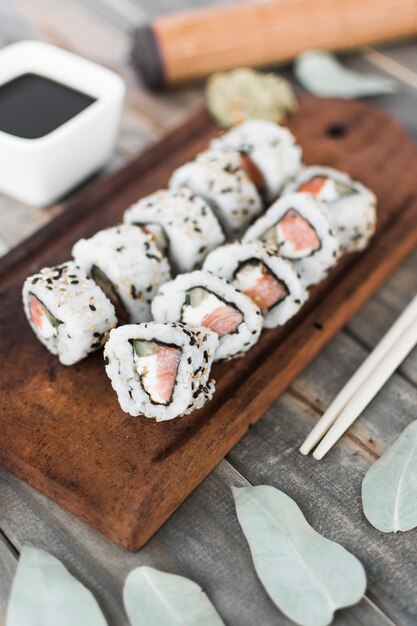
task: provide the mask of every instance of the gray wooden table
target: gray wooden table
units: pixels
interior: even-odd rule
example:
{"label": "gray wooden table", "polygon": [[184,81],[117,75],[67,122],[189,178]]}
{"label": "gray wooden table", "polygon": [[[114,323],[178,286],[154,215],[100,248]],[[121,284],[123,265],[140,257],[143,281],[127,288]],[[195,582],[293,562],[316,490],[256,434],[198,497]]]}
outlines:
{"label": "gray wooden table", "polygon": [[[341,543],[362,561],[368,574],[368,591],[360,605],[337,613],[335,624],[373,626],[417,624],[417,581],[416,531],[392,536],[377,532],[363,518],[360,501],[360,485],[367,468],[384,452],[408,423],[417,417],[417,350],[412,353],[360,418],[322,463],[301,456],[296,449],[323,411],[417,290],[417,256],[415,252],[367,305],[335,339],[177,511],[145,547],[131,555],[4,470],[0,470],[0,624],[4,623],[8,595],[22,545],[29,543],[44,548],[59,558],[96,596],[111,626],[128,624],[120,598],[124,578],[133,567],[144,564],[189,577],[203,586],[228,626],[267,626],[289,624],[265,594],[254,572],[248,548],[234,514],[231,485],[270,484],[282,489],[298,502],[311,524],[320,532]],[[104,175],[121,165],[187,117],[202,101],[202,89],[192,87],[153,96],[138,85],[126,61],[131,26],[159,13],[196,4],[188,0],[18,0],[0,0],[0,46],[25,37],[45,39],[118,70],[128,83],[127,103],[115,156]],[[393,77],[399,86],[396,95],[376,98],[374,104],[390,111],[417,141],[417,43],[411,42],[366,50],[345,58],[349,66]],[[32,209],[0,195],[0,255],[5,252],[67,207],[65,202],[45,209]]]}

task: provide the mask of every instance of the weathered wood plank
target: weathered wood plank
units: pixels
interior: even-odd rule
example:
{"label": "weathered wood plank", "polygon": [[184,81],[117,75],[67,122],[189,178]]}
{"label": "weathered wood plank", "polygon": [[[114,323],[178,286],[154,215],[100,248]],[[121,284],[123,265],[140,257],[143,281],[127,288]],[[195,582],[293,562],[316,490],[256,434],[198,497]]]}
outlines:
{"label": "weathered wood plank", "polygon": [[0,234],[0,256],[4,254],[10,249],[10,245],[9,244],[3,236],[3,235]]}
{"label": "weathered wood plank", "polygon": [[[187,500],[147,545],[136,554],[128,553],[48,500],[5,470],[0,471],[0,499],[2,503],[1,525],[19,549],[28,542],[48,550],[62,560],[71,572],[92,590],[106,615],[110,626],[120,626],[127,623],[121,601],[121,592],[125,576],[134,567],[144,564],[189,577],[199,583],[209,595],[228,626],[252,626],[258,624],[273,626],[291,624],[272,605],[255,574],[247,544],[236,518],[230,487],[248,485],[247,481],[225,460]],[[336,626],[389,626],[389,622],[369,599],[365,599],[356,607],[340,612],[335,622]]]}
{"label": "weathered wood plank", "polygon": [[[379,292],[376,297],[371,299],[355,317],[348,323],[348,333],[368,348],[373,348],[388,330],[398,316],[417,292],[417,253],[416,251],[386,283]],[[412,382],[417,385],[417,352],[413,351],[398,370]]]}
{"label": "weathered wood plank", "polygon": [[397,623],[415,625],[417,617],[414,580],[417,572],[414,556],[414,534],[383,535],[371,527],[363,517],[360,499],[360,485],[367,468],[396,438],[402,430],[415,416],[417,390],[400,376],[395,375],[350,430],[328,455],[324,461],[318,462],[311,457],[303,457],[298,451],[299,446],[327,404],[364,358],[365,351],[346,335],[341,334],[327,346],[313,364],[298,379],[290,392],[292,401],[285,395],[227,456],[231,463],[253,483],[267,483],[282,489],[297,500],[313,526],[327,536],[340,542],[362,560],[368,573],[370,597]]}
{"label": "weathered wood plank", "polygon": [[69,2],[62,0],[37,0],[33,2],[29,0],[17,0],[16,4],[24,18],[37,30],[40,36],[51,43],[62,47],[86,57],[94,61],[116,68],[125,66],[128,40],[124,33],[107,21],[93,13],[76,0]]}
{"label": "weathered wood plank", "polygon": [[373,64],[365,58],[354,54],[343,56],[343,60],[350,68],[387,77],[388,76],[393,79],[398,83],[398,91],[393,94],[381,95],[372,99],[372,103],[388,112],[401,123],[408,133],[415,141],[417,138],[417,128],[415,112],[415,105],[417,92],[415,88],[404,82],[400,81],[380,67]]}
{"label": "weathered wood plank", "polygon": [[[124,164],[128,158],[144,150],[148,145],[157,141],[170,129],[181,123],[203,99],[198,89],[189,88],[179,91],[171,91],[156,95],[146,92],[138,83],[137,78],[129,66],[128,53],[130,33],[95,10],[93,4],[88,5],[78,0],[73,0],[70,4],[61,0],[38,0],[34,3],[28,0],[18,0],[16,5],[9,3],[2,11],[7,18],[0,22],[0,43],[5,44],[28,36],[41,38],[105,65],[119,72],[126,82],[127,90],[126,102],[119,135],[114,156],[100,176],[105,176]],[[0,194],[0,204],[6,208],[0,212],[0,256],[34,232],[67,206],[66,199],[52,208],[35,209]],[[117,5],[120,12],[134,10],[134,5],[126,1],[124,7]],[[75,196],[80,189],[76,189],[70,196]],[[90,180],[81,186],[89,185]]]}
{"label": "weathered wood plank", "polygon": [[389,45],[367,48],[363,51],[364,58],[373,65],[379,67],[393,76],[399,81],[410,85],[417,90],[417,65],[416,58],[417,46],[414,40],[403,43],[394,43]]}
{"label": "weathered wood plank", "polygon": [[39,208],[31,207],[5,196],[0,195],[0,205],[1,225],[0,229],[1,237],[12,247],[16,245],[22,238],[26,238],[36,229],[50,221],[53,217],[59,213],[61,209],[59,205],[55,205],[47,208]]}
{"label": "weathered wood plank", "polygon": [[[102,16],[104,20],[108,21],[127,33],[131,32],[133,26],[148,19],[150,15],[149,11],[151,8],[150,3],[133,0],[119,0],[116,3],[111,0],[80,0],[82,4],[89,8],[94,14]],[[156,6],[158,11],[159,0],[156,3],[152,3],[152,7]]]}

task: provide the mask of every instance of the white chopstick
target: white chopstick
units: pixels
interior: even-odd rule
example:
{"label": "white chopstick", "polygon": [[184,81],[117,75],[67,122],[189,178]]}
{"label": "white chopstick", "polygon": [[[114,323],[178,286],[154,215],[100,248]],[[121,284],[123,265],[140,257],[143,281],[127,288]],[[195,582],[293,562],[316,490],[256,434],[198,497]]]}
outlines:
{"label": "white chopstick", "polygon": [[[387,333],[337,396],[301,446],[300,450],[303,454],[307,454],[314,448],[343,412],[346,423],[350,421],[346,416],[348,412],[348,407],[353,398],[359,391],[378,365],[382,363],[382,370],[389,371],[391,362],[391,352],[396,346],[403,334],[413,323],[417,324],[417,297],[416,295]],[[326,450],[323,439],[323,446],[318,448],[314,454],[315,458],[322,458],[335,441]],[[411,342],[409,349],[391,372],[376,389],[375,394],[414,346]],[[341,431],[342,435],[348,426],[355,420],[358,415]],[[365,406],[369,403],[373,396],[368,393],[369,399]],[[388,368],[384,365],[387,360],[389,361]]]}
{"label": "white chopstick", "polygon": [[329,430],[313,453],[314,458],[320,460],[331,448],[350,426],[361,414],[374,397],[417,343],[417,320],[414,320],[410,325],[403,333],[395,345],[386,356],[375,368],[354,396],[342,411],[333,425]]}

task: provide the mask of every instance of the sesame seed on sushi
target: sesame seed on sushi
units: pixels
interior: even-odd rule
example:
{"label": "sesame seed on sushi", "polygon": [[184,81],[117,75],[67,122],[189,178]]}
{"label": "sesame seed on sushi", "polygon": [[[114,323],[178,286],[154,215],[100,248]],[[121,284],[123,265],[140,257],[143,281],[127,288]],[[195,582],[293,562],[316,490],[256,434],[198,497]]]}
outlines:
{"label": "sesame seed on sushi", "polygon": [[329,167],[312,166],[303,168],[296,178],[286,186],[284,193],[292,193],[296,191],[311,194],[321,201],[332,226],[333,231],[339,240],[343,252],[351,252],[363,250],[368,244],[375,231],[377,218],[375,194],[362,184],[352,179],[348,174]]}
{"label": "sesame seed on sushi", "polygon": [[166,251],[173,269],[176,273],[191,271],[201,264],[208,252],[225,241],[225,237],[218,220],[207,202],[187,188],[183,187],[176,190],[159,190],[140,200],[124,212],[124,222],[144,226],[148,228],[157,225],[162,229],[166,243]]}
{"label": "sesame seed on sushi", "polygon": [[106,372],[118,397],[122,410],[133,416],[143,415],[158,421],[170,420],[204,406],[213,396],[216,384],[210,378],[211,365],[218,343],[218,336],[207,328],[189,326],[181,324],[150,322],[136,325],[126,325],[113,330],[105,347],[104,355]]}
{"label": "sesame seed on sushi", "polygon": [[338,240],[332,232],[329,220],[320,202],[313,197],[302,193],[294,193],[282,197],[273,204],[269,208],[245,233],[244,240],[250,241],[260,240],[277,247],[280,256],[294,263],[303,283],[307,287],[317,283],[324,279],[329,271],[337,262],[341,254]]}
{"label": "sesame seed on sushi", "polygon": [[171,278],[169,265],[167,260],[157,247],[154,237],[138,227],[130,224],[123,224],[97,232],[91,239],[81,239],[74,245],[72,253],[76,261],[84,270],[100,287],[114,305],[119,322],[142,322],[151,320],[150,304],[160,284],[166,282]]}
{"label": "sesame seed on sushi", "polygon": [[251,242],[236,242],[219,247],[208,255],[204,263],[203,268],[226,279],[238,289],[253,300],[262,312],[263,318],[263,327],[268,328],[274,328],[284,324],[297,313],[303,304],[308,298],[308,294],[292,264],[279,256],[276,248],[257,241]]}
{"label": "sesame seed on sushi", "polygon": [[177,189],[186,186],[209,203],[215,213],[228,237],[236,237],[261,213],[263,206],[261,197],[256,187],[242,166],[240,153],[236,152],[224,153],[214,150],[206,150],[198,155],[194,160],[175,170],[169,182],[170,188]]}
{"label": "sesame seed on sushi", "polygon": [[241,355],[248,350],[258,341],[262,328],[262,318],[259,308],[249,297],[239,291],[223,278],[206,271],[198,270],[191,273],[182,274],[161,287],[152,304],[152,312],[155,320],[162,322],[180,322],[195,326],[202,326],[211,330],[219,336],[219,343],[214,360],[224,360],[233,358]]}
{"label": "sesame seed on sushi", "polygon": [[117,320],[113,306],[98,286],[72,260],[57,266],[44,268],[38,273],[25,279],[22,294],[25,314],[35,334],[41,343],[65,365],[72,365],[102,347],[107,339],[109,331],[116,326]]}
{"label": "sesame seed on sushi", "polygon": [[271,202],[276,199],[285,184],[298,173],[301,167],[302,151],[291,132],[286,128],[270,121],[257,119],[250,119],[234,127],[212,141],[210,146],[215,149],[227,152],[237,150],[241,155],[242,165],[267,202]]}

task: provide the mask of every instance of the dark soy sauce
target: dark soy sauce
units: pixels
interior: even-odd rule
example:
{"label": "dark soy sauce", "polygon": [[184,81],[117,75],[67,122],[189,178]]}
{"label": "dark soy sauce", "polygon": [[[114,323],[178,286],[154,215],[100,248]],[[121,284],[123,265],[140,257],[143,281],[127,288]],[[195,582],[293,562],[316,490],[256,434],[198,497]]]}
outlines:
{"label": "dark soy sauce", "polygon": [[45,136],[75,116],[95,102],[94,98],[65,85],[40,75],[27,73],[16,78],[0,86],[0,131],[19,137],[27,139],[35,139]]}

